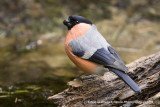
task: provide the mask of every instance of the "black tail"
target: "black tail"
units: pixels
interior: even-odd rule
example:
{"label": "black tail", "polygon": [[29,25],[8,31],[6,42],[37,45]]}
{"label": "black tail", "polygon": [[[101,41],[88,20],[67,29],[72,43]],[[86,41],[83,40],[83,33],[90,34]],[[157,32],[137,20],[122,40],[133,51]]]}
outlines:
{"label": "black tail", "polygon": [[109,70],[113,72],[121,78],[133,91],[139,94],[141,93],[141,90],[135,82],[125,73],[119,70],[112,68],[108,68]]}

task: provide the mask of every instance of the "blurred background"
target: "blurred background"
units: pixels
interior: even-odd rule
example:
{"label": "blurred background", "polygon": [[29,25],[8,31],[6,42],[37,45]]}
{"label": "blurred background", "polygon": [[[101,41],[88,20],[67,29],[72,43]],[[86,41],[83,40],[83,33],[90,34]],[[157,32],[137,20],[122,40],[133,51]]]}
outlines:
{"label": "blurred background", "polygon": [[67,82],[74,79],[75,76],[81,73],[81,72],[69,59],[66,55],[64,48],[64,41],[67,29],[62,23],[64,19],[71,15],[80,15],[86,17],[96,25],[99,31],[115,49],[120,55],[126,64],[131,62],[139,58],[156,52],[160,50],[160,0],[79,0],[75,1],[65,0],[0,0],[0,106],[8,107],[9,106],[25,106],[29,107],[31,106],[46,107],[53,106],[52,102],[47,100],[47,97],[62,91],[67,88]]}

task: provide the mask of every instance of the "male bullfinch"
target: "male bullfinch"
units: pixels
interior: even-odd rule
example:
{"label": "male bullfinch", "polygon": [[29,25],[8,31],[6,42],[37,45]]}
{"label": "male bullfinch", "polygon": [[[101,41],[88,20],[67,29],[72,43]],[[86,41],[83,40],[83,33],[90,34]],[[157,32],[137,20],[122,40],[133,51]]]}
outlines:
{"label": "male bullfinch", "polygon": [[113,72],[121,78],[131,89],[137,93],[141,93],[141,91],[140,89],[134,81],[126,74],[128,71],[128,70],[121,58],[111,46],[98,31],[95,25],[90,21],[86,18],[81,16],[73,15],[71,16],[69,16],[69,18],[63,21],[64,25],[66,25],[68,29],[68,32],[65,41],[65,49],[68,56],[73,62],[76,65],[82,70],[85,72],[92,74],[96,73],[100,73],[102,69],[99,68],[107,68],[111,71]]}

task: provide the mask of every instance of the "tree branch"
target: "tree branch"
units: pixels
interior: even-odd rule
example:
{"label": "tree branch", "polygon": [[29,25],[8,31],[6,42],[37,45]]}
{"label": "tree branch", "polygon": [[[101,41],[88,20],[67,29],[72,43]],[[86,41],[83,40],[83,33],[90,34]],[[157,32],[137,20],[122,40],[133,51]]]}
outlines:
{"label": "tree branch", "polygon": [[68,82],[68,84],[69,88],[60,93],[57,94],[48,98],[50,100],[51,100],[59,106],[67,107],[84,106],[88,107],[99,106],[115,106],[113,105],[119,106],[123,105],[124,106],[129,106],[134,105],[132,106],[146,107],[146,105],[160,105],[160,100],[159,102],[160,96],[160,52],[145,57],[143,57],[127,65],[129,69],[129,74],[132,79],[136,81],[136,82],[142,90],[142,93],[138,95],[131,90],[124,82],[115,75],[110,72],[106,72],[103,76],[96,76],[92,75],[88,76],[82,78],[82,82],[75,79],[72,81]]}

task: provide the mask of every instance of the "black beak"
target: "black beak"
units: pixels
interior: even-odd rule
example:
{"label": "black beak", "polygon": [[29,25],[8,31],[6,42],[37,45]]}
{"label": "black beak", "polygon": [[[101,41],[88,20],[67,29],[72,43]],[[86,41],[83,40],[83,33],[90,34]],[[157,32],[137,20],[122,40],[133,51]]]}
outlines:
{"label": "black beak", "polygon": [[73,24],[71,22],[69,18],[67,20],[66,18],[63,22],[63,24],[67,26],[68,28],[68,30],[72,28]]}
{"label": "black beak", "polygon": [[70,24],[70,20],[69,19],[65,19],[63,22],[63,24],[67,26],[67,28]]}

